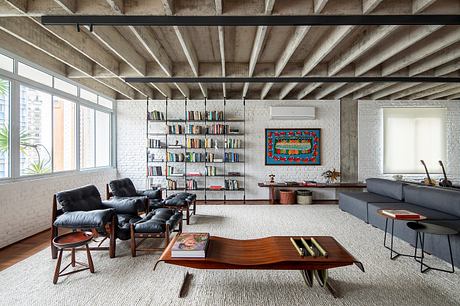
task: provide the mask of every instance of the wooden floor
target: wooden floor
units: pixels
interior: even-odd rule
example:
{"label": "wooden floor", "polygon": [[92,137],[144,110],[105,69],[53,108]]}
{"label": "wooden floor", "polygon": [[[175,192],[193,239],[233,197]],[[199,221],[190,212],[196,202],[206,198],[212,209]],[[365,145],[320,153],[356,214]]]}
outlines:
{"label": "wooden floor", "polygon": [[[42,232],[0,249],[0,271],[1,271],[33,255],[44,249],[49,247],[50,243],[50,231],[47,230]],[[208,201],[207,205],[242,204],[242,201],[227,201],[225,204],[224,201]],[[246,204],[255,205],[265,205],[269,202],[265,200],[251,200],[246,202]],[[336,201],[318,201],[313,204],[336,204]],[[197,201],[197,204],[204,205],[203,201]]]}

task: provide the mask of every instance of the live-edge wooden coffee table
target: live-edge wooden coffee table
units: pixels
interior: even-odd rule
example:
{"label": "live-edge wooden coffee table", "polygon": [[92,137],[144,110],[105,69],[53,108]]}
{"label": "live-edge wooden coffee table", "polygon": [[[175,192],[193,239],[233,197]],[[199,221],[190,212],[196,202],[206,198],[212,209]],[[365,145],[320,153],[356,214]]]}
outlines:
{"label": "live-edge wooden coffee table", "polygon": [[[192,268],[201,269],[247,269],[270,270],[300,270],[307,285],[311,287],[313,285],[312,276],[312,272],[316,272],[339,267],[355,264],[364,272],[364,268],[361,262],[357,261],[351,254],[332,237],[326,236],[275,236],[258,239],[244,240],[238,240],[225,238],[214,236],[210,236],[209,244],[205,258],[185,258],[171,257],[171,249],[175,242],[177,237],[173,239],[155,264],[155,268],[159,262],[164,262],[170,264]],[[290,238],[298,239],[303,238],[308,239],[312,237],[327,251],[328,256],[300,256],[298,252],[291,242]],[[319,283],[331,292],[334,297],[338,297],[338,293],[329,281],[323,283],[317,278]],[[184,283],[189,281],[187,272]],[[184,286],[183,283],[181,292]]]}

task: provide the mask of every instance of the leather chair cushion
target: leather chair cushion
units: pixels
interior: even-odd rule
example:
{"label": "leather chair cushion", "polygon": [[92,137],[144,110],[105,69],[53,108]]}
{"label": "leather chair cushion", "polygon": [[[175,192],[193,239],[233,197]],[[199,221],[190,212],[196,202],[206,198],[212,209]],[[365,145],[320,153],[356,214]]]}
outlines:
{"label": "leather chair cushion", "polygon": [[101,210],[83,211],[66,212],[55,219],[54,225],[58,227],[71,228],[81,228],[85,229],[98,228],[102,228],[106,224],[110,222],[112,217],[115,212],[113,209],[99,209]]}
{"label": "leather chair cushion", "polygon": [[157,189],[155,190],[149,190],[137,191],[138,193],[139,194],[147,197],[152,200],[161,200],[162,198],[162,193],[161,189]]}
{"label": "leather chair cushion", "polygon": [[124,214],[137,215],[139,210],[140,211],[144,210],[145,197],[141,197],[123,198],[114,197],[109,200],[102,201],[102,204],[104,207],[116,209],[115,210],[117,214]]}
{"label": "leather chair cushion", "polygon": [[134,224],[134,231],[140,233],[163,233],[166,229],[166,224],[168,223],[171,229],[182,219],[182,213],[169,209],[165,208],[161,208],[151,212],[142,219]]}
{"label": "leather chair cushion", "polygon": [[109,183],[110,189],[111,189],[114,196],[119,197],[133,197],[138,195],[134,185],[130,179],[128,178],[123,178],[125,179],[114,180]]}
{"label": "leather chair cushion", "polygon": [[163,207],[163,202],[162,200],[152,199],[149,202],[149,209],[150,211],[158,209]]}
{"label": "leather chair cushion", "polygon": [[196,199],[196,195],[194,194],[184,192],[169,196],[166,200],[165,198],[165,205],[172,206],[181,206],[191,202]]}
{"label": "leather chair cushion", "polygon": [[93,185],[90,185],[72,190],[64,191],[57,193],[56,196],[58,202],[62,207],[63,212],[83,211],[89,211],[101,209],[101,197],[99,192],[97,188]]}

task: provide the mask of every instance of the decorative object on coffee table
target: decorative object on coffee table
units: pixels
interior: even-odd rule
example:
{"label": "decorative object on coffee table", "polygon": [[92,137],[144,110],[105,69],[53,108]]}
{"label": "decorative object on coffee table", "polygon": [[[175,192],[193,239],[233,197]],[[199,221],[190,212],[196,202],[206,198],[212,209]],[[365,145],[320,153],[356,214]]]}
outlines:
{"label": "decorative object on coffee table", "polygon": [[[451,244],[450,235],[456,235],[459,233],[457,230],[438,224],[427,222],[408,222],[407,226],[416,232],[416,239],[414,256],[416,261],[420,263],[420,271],[423,273],[429,270],[435,270],[443,272],[454,273],[454,265]],[[435,268],[424,263],[425,253],[425,234],[438,235],[443,235],[447,236],[447,240],[449,251],[450,256],[451,270],[447,270],[438,268]],[[420,242],[421,256],[417,256],[418,242]]]}
{"label": "decorative object on coffee table", "polygon": [[265,165],[284,165],[288,166],[297,165],[321,165],[321,148],[320,144],[321,134],[321,129],[265,129]]}
{"label": "decorative object on coffee table", "polygon": [[[356,264],[364,273],[364,268],[361,262],[357,261],[349,252],[332,237],[326,236],[297,236],[293,237],[285,236],[278,236],[247,240],[239,240],[210,236],[208,249],[205,258],[175,258],[171,256],[171,250],[177,238],[173,239],[154,266],[160,262],[197,269],[224,269],[279,270],[300,270],[307,285],[312,286],[312,276],[315,272],[319,275],[318,282],[328,290],[336,297],[340,295],[334,287],[331,279],[326,277],[326,270]],[[316,256],[307,255],[301,256],[291,242],[291,237],[296,243],[303,238]],[[310,244],[313,238],[327,254],[326,257],[314,244]],[[302,241],[302,248],[306,248]]]}
{"label": "decorative object on coffee table", "polygon": [[[52,244],[59,250],[59,254],[57,262],[53,279],[53,283],[56,284],[59,277],[87,270],[89,269],[91,273],[94,273],[94,267],[88,244],[93,238],[93,234],[90,232],[82,232],[78,231],[65,234],[58,236],[53,239]],[[86,264],[76,261],[75,256],[75,248],[80,247],[85,246],[87,255],[87,259],[88,263]],[[61,270],[62,257],[64,249],[71,249],[71,261],[65,268]],[[65,273],[63,273],[69,266],[76,267],[77,264],[83,267],[85,267]]]}
{"label": "decorative object on coffee table", "polygon": [[334,168],[331,170],[329,170],[323,173],[322,172],[322,177],[326,179],[326,183],[334,183],[338,180],[341,175],[341,173]]}
{"label": "decorative object on coffee table", "polygon": [[[395,220],[403,220],[407,221],[408,220],[417,221],[426,219],[426,217],[422,215],[408,211],[405,211],[408,213],[403,213],[403,211],[399,210],[385,209],[381,209],[376,212],[385,218],[384,244],[384,247],[390,250],[390,259],[393,260],[400,256],[410,257],[414,258],[415,254],[405,254],[395,251],[393,247],[394,243],[394,224]],[[390,246],[387,246],[386,242],[387,240],[388,226],[388,222],[389,218],[391,221],[391,233]]]}

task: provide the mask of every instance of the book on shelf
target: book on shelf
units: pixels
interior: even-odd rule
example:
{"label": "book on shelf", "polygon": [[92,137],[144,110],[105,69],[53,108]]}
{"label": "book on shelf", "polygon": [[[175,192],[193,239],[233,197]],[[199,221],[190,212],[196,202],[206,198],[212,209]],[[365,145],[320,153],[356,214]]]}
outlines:
{"label": "book on shelf", "polygon": [[158,120],[160,121],[164,121],[165,119],[164,113],[159,111],[153,110],[155,111],[151,111],[147,112],[147,119],[153,121]]}
{"label": "book on shelf", "polygon": [[317,182],[315,181],[303,181],[302,184],[304,186],[310,186],[312,187],[317,186]]}
{"label": "book on shelf", "polygon": [[167,189],[170,190],[176,190],[177,188],[177,181],[176,181],[169,179],[167,181]]}
{"label": "book on shelf", "polygon": [[238,190],[240,189],[238,181],[233,179],[227,179],[229,180],[225,180],[225,189],[228,190]]}
{"label": "book on shelf", "polygon": [[224,188],[223,186],[219,185],[213,185],[209,186],[209,189],[214,190],[223,190]]}
{"label": "book on shelf", "polygon": [[198,188],[198,184],[196,180],[192,179],[188,179],[186,182],[186,189],[189,190],[196,190]]}
{"label": "book on shelf", "polygon": [[241,176],[240,172],[228,172],[228,174],[226,175],[231,176]]}
{"label": "book on shelf", "polygon": [[180,145],[168,145],[168,147],[166,148],[171,149],[179,149],[183,147]]}
{"label": "book on shelf", "polygon": [[206,258],[206,251],[209,244],[209,233],[181,233],[175,241],[171,249],[171,257],[178,257],[201,258]]}
{"label": "book on shelf", "polygon": [[192,172],[192,171],[188,173],[187,176],[201,176],[203,175],[199,172]]}
{"label": "book on shelf", "polygon": [[417,213],[407,210],[401,210],[383,209],[385,210],[381,210],[381,213],[392,218],[399,219],[421,219],[423,216]]}
{"label": "book on shelf", "polygon": [[224,115],[223,111],[207,111],[206,114],[206,120],[211,121],[220,121],[224,120]]}
{"label": "book on shelf", "polygon": [[214,158],[213,162],[219,162],[217,163],[223,162],[223,159],[221,158]]}
{"label": "book on shelf", "polygon": [[162,174],[162,167],[160,166],[149,166],[147,170],[147,175],[150,176],[161,176]]}

